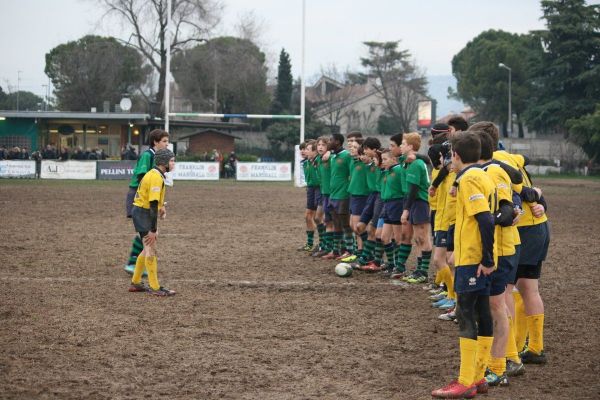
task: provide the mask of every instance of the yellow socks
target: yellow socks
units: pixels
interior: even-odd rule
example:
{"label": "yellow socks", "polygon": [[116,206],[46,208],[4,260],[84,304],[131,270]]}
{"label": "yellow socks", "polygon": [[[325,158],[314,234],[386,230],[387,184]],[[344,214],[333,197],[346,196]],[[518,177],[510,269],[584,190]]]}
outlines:
{"label": "yellow socks", "polygon": [[477,351],[477,341],[472,339],[460,337],[459,339],[460,349],[460,362],[459,383],[465,386],[471,386],[473,383],[473,379],[475,372],[475,363]]}
{"label": "yellow socks", "polygon": [[145,268],[145,256],[144,256],[140,254],[137,258],[133,275],[132,279],[132,283],[135,284],[140,284],[142,279],[142,275]]}
{"label": "yellow socks", "polygon": [[527,316],[527,327],[529,331],[529,338],[528,349],[532,352],[539,355],[542,351],[544,347],[543,342],[543,336],[544,314],[538,314],[536,315]]}
{"label": "yellow socks", "polygon": [[513,290],[513,295],[515,303],[515,340],[518,351],[520,351],[524,348],[526,339],[528,334],[527,318],[526,317],[524,303],[520,293]]}
{"label": "yellow socks", "polygon": [[485,377],[485,371],[491,356],[491,349],[493,341],[493,336],[478,336],[476,342],[477,346],[477,350],[475,362],[474,374],[473,376],[474,382],[478,382]]}
{"label": "yellow socks", "polygon": [[508,317],[509,323],[509,330],[506,348],[505,356],[516,363],[520,364],[521,360],[518,354],[518,350],[515,339],[515,325],[513,320],[510,316]]}
{"label": "yellow socks", "polygon": [[506,359],[503,357],[500,358],[492,357],[489,363],[489,369],[498,376],[500,376],[504,374],[506,370]]}
{"label": "yellow socks", "polygon": [[[149,286],[154,290],[158,290],[160,287],[157,276],[157,257],[146,257],[146,267],[148,275]],[[137,265],[136,268],[137,271]]]}
{"label": "yellow socks", "polygon": [[447,281],[446,283],[448,294],[447,296],[449,299],[456,300],[456,294],[454,288],[454,277],[453,272],[448,265],[447,267],[446,265],[447,273]]}
{"label": "yellow socks", "polygon": [[443,278],[443,274],[442,269],[439,269],[436,273],[435,278],[435,282],[434,280],[435,285],[442,285],[440,284],[444,281]]}

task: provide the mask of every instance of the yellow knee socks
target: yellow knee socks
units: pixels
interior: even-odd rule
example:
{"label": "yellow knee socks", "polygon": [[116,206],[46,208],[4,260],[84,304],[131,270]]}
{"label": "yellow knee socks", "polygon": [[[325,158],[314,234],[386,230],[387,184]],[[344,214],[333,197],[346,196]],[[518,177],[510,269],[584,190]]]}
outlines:
{"label": "yellow knee socks", "polygon": [[137,258],[133,275],[132,279],[132,283],[135,284],[140,284],[142,279],[142,275],[145,268],[145,256],[144,256],[140,254]]}
{"label": "yellow knee socks", "polygon": [[515,291],[513,293],[515,304],[515,340],[517,348],[520,352],[524,347],[528,332],[527,320],[526,317],[524,303],[521,294]]}
{"label": "yellow knee socks", "polygon": [[477,351],[477,341],[472,339],[460,337],[459,339],[460,349],[460,362],[459,383],[466,386],[471,386],[473,383],[473,379],[475,372],[475,362]]}
{"label": "yellow knee socks", "polygon": [[148,277],[149,285],[153,290],[158,290],[160,287],[158,280],[157,273],[157,259],[154,255],[154,257],[146,257],[146,268],[148,273]]}
{"label": "yellow knee socks", "polygon": [[543,341],[543,336],[544,314],[539,314],[535,315],[527,316],[527,326],[529,333],[529,339],[528,348],[532,353],[540,354],[544,348]]}
{"label": "yellow knee socks", "polygon": [[509,332],[507,341],[505,357],[517,363],[522,363],[518,354],[518,348],[516,344],[515,337],[515,324],[511,316],[508,317],[509,323]]}
{"label": "yellow knee socks", "polygon": [[474,382],[478,382],[485,377],[485,371],[491,356],[491,349],[493,341],[493,336],[477,336],[477,350],[475,362],[474,377],[473,375]]}

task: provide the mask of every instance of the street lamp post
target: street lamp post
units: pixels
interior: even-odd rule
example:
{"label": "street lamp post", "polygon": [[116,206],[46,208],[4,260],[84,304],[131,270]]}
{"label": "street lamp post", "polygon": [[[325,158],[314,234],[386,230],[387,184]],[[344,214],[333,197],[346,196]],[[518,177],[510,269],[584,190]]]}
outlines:
{"label": "street lamp post", "polygon": [[507,128],[507,132],[510,137],[512,134],[512,118],[511,99],[512,73],[512,69],[503,63],[499,63],[498,66],[507,70],[508,70],[508,111]]}

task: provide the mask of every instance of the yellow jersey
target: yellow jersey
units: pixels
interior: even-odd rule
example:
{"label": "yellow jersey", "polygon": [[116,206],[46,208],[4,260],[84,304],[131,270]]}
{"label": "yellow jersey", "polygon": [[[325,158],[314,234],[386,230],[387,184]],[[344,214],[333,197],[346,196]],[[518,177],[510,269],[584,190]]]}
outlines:
{"label": "yellow jersey", "polygon": [[[460,174],[456,200],[456,218],[454,238],[454,255],[456,267],[479,265],[482,260],[483,247],[478,222],[474,215],[484,212],[494,213],[498,207],[496,188],[492,180],[480,166],[470,166]],[[497,265],[497,250],[494,242],[494,265]]]}
{"label": "yellow jersey", "polygon": [[[431,194],[428,194],[428,200],[430,208],[431,211],[435,211],[437,208],[437,201],[438,197],[437,194],[437,190],[436,193],[432,197]],[[438,175],[439,174],[439,170],[434,168],[431,173],[431,180],[429,181],[433,182]]]}
{"label": "yellow jersey", "polygon": [[150,202],[158,200],[158,209],[161,209],[164,205],[165,187],[164,180],[164,176],[157,168],[153,168],[145,174],[139,186],[135,196],[133,204],[136,206],[141,208],[150,209]]}
{"label": "yellow jersey", "polygon": [[[534,187],[527,172],[525,169],[525,161],[523,156],[519,154],[512,154],[505,151],[497,151],[493,153],[493,159],[494,159],[504,162],[520,171],[523,177],[523,185],[514,185],[513,188],[517,193],[521,193],[521,187],[525,186],[530,188]],[[535,202],[531,203],[523,202],[522,208],[523,212],[517,224],[517,227],[537,225],[547,221],[547,217],[545,213],[540,217],[535,217],[530,208],[538,203]]]}
{"label": "yellow jersey", "polygon": [[456,172],[450,172],[440,185],[437,190],[436,196],[438,196],[437,209],[434,224],[434,230],[445,231],[449,230],[450,225],[454,225],[456,218],[456,197],[450,195],[450,191],[456,179]]}
{"label": "yellow jersey", "polygon": [[[510,177],[508,175],[499,165],[493,163],[482,166],[483,168],[490,177],[496,186],[498,205],[503,199],[511,203],[512,203],[512,193]],[[516,250],[515,249],[515,234],[518,239],[518,229],[514,226],[503,227],[496,224],[494,238],[498,256],[509,256],[515,254]]]}

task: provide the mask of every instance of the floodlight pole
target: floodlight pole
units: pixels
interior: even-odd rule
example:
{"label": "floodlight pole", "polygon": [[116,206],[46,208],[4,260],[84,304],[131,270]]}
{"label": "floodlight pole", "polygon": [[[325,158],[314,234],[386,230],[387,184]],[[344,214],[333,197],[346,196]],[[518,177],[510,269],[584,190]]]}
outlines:
{"label": "floodlight pole", "polygon": [[171,54],[171,0],[167,0],[167,18],[166,39],[167,43],[166,50],[166,63],[165,86],[164,96],[165,108],[165,112],[164,116],[165,122],[165,131],[169,132],[169,123],[170,101],[170,88],[171,76],[170,72]]}
{"label": "floodlight pole", "polygon": [[304,142],[305,134],[305,75],[305,18],[306,0],[302,0],[302,27],[301,60],[301,108],[300,139],[300,143]]}
{"label": "floodlight pole", "polygon": [[501,68],[507,69],[509,73],[508,76],[508,110],[507,129],[507,133],[509,137],[512,136],[512,112],[511,107],[512,105],[511,96],[512,76],[511,78],[512,73],[512,69],[503,63],[499,63],[498,66]]}

